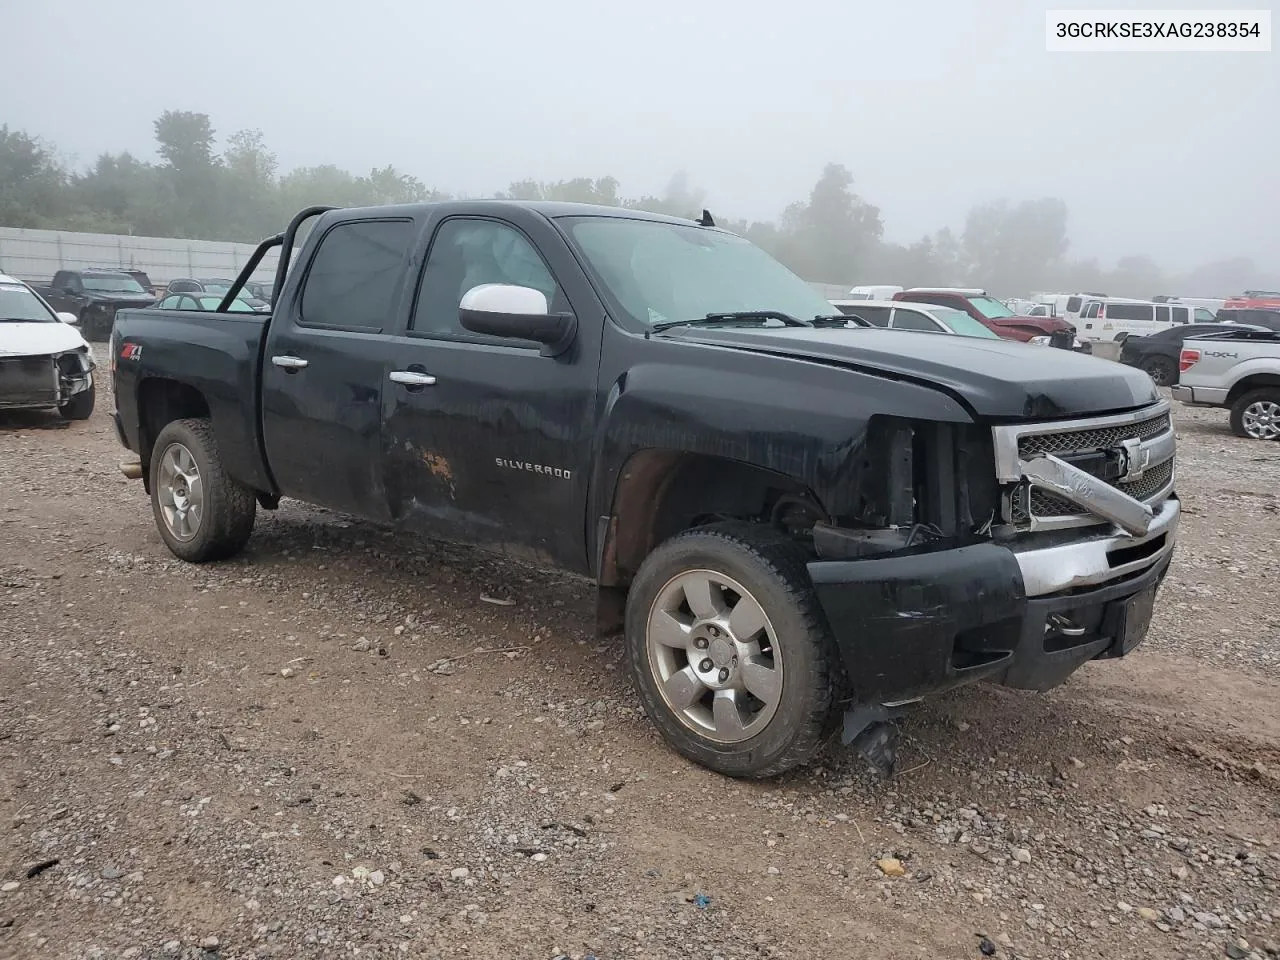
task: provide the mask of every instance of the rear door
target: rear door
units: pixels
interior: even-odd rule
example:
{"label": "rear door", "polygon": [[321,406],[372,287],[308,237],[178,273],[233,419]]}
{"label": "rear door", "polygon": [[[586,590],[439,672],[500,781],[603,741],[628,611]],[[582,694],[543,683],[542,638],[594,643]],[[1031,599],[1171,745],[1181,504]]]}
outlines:
{"label": "rear door", "polygon": [[417,225],[411,217],[354,217],[337,212],[324,216],[313,228],[318,241],[309,247],[308,260],[297,265],[300,287],[280,298],[268,334],[262,373],[262,427],[267,460],[281,494],[374,519],[386,519],[388,513],[381,472],[381,399],[390,334],[402,309]]}
{"label": "rear door", "polygon": [[1110,338],[1103,336],[1102,327],[1102,312],[1103,304],[1098,300],[1084,302],[1079,318],[1078,325],[1082,331],[1080,335],[1084,340],[1099,341]]}
{"label": "rear door", "polygon": [[[586,566],[585,502],[590,470],[596,390],[603,317],[598,302],[560,233],[540,215],[527,211],[491,216],[459,212],[457,207],[437,212],[406,328],[397,336],[383,368],[385,484],[392,518],[429,534],[585,570]],[[459,325],[459,301],[464,293],[482,283],[503,283],[540,289],[553,312],[573,311],[579,322],[576,342],[560,357],[542,356],[536,344],[475,334]]]}

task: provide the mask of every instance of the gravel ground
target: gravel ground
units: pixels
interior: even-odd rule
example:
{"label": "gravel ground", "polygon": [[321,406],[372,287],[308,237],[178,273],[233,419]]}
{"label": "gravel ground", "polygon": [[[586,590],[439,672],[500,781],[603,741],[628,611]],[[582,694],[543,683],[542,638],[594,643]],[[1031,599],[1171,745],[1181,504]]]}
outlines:
{"label": "gravel ground", "polygon": [[70,427],[38,414],[0,419],[0,871],[0,958],[520,957],[625,958],[955,957],[1088,958],[1267,957],[1280,937],[1280,604],[1269,586],[1276,535],[1280,447],[1233,439],[1221,411],[1179,411],[1180,491],[1188,508],[1178,554],[1149,641],[1125,661],[1090,665],[1061,689],[1041,696],[980,685],[921,705],[905,719],[902,772],[885,782],[839,747],[806,771],[763,784],[728,781],[685,762],[662,746],[628,690],[617,644],[593,638],[590,593],[580,581],[401,536],[300,504],[262,515],[248,553],[229,563],[199,568],[174,561],[156,536],[141,488],[115,472],[119,451],[104,413]]}

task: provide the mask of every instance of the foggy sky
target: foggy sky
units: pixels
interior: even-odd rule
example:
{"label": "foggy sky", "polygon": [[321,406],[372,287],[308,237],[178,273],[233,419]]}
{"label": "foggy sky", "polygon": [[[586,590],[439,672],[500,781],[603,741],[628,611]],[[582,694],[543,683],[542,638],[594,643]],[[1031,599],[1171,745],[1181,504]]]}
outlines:
{"label": "foggy sky", "polygon": [[[1014,0],[933,0],[896,6],[835,0],[655,0],[613,4],[582,0],[472,0],[468,3],[312,0],[131,1],[124,5],[68,0],[0,0],[7,40],[0,121],[46,138],[79,167],[106,149],[153,157],[152,120],[167,108],[207,112],[221,138],[241,128],[260,128],[284,170],[330,162],[359,174],[389,162],[443,191],[488,196],[515,180],[614,175],[627,196],[656,193],[682,168],[720,216],[774,219],[786,203],[804,197],[826,161],[842,162],[855,174],[855,190],[882,208],[888,239],[907,243],[946,224],[958,230],[970,205],[989,199],[1059,196],[1069,205],[1072,257],[1147,254],[1171,270],[1242,254],[1273,270],[1280,258],[1280,54],[1049,54],[1044,51],[1044,11],[1072,6]],[[1234,9],[1242,5],[1197,0],[1197,6]]]}

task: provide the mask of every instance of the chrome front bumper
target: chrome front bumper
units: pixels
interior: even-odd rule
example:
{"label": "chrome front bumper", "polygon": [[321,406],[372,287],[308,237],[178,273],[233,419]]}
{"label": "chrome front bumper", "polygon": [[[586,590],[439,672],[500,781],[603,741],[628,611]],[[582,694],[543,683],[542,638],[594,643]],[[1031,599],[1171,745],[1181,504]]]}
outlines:
{"label": "chrome front bumper", "polygon": [[1076,588],[1102,585],[1155,566],[1173,551],[1180,518],[1180,502],[1172,496],[1157,507],[1145,533],[1137,536],[1128,535],[1116,527],[1103,528],[1087,534],[1078,529],[1069,533],[1028,535],[1005,544],[1013,553],[1022,576],[1026,597],[1038,597]]}

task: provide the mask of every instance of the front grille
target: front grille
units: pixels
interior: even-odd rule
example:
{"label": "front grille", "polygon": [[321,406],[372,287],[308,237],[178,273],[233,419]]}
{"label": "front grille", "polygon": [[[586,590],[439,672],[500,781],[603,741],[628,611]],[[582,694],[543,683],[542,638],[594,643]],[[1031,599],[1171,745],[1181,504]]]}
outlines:
{"label": "front grille", "polygon": [[1172,428],[1169,413],[1163,413],[1148,419],[1130,424],[1100,428],[1085,428],[1069,431],[1021,436],[1018,442],[1018,455],[1025,460],[1037,454],[1059,455],[1066,453],[1100,450],[1116,447],[1125,440],[1132,439],[1146,440],[1159,436]]}
{"label": "front grille", "polygon": [[1072,349],[1075,341],[1074,330],[1059,331],[1052,334],[1050,340],[1050,346],[1055,348],[1064,349]]}
{"label": "front grille", "polygon": [[[1016,448],[1018,460],[1028,460],[1045,454],[1064,459],[1102,479],[1105,465],[1115,465],[1118,449],[1127,441],[1150,441],[1169,436],[1174,428],[1166,405],[1143,418],[1127,423],[1123,416],[1100,418],[1093,426],[1087,421],[1078,421],[1054,432],[1052,424],[997,428],[997,441],[1001,431],[1016,432],[1006,448],[1011,456]],[[1099,521],[1089,511],[1023,479],[1006,486],[1004,519],[1016,527],[1024,529],[1040,526],[1075,526]],[[1170,488],[1175,475],[1174,458],[1147,468],[1139,479],[1131,481],[1105,481],[1139,502],[1153,503]],[[1003,479],[1011,480],[1021,472],[1006,459],[1002,467],[998,457],[998,471]]]}
{"label": "front grille", "polygon": [[[1024,523],[1032,517],[1044,518],[1079,515],[1084,513],[1079,507],[1039,488],[1029,488],[1029,492],[1021,501],[1015,500],[1013,511],[1015,523]],[[1169,460],[1146,471],[1140,479],[1127,483],[1116,483],[1116,487],[1133,498],[1145,502],[1165,488],[1173,477],[1174,461]]]}
{"label": "front grille", "polygon": [[1116,485],[1119,489],[1135,499],[1142,501],[1148,500],[1166,487],[1173,478],[1174,468],[1174,460],[1170,459],[1145,471],[1140,479],[1127,483],[1123,482]]}
{"label": "front grille", "polygon": [[55,366],[50,356],[0,359],[0,404],[45,405],[54,405],[58,396],[58,384]]}

